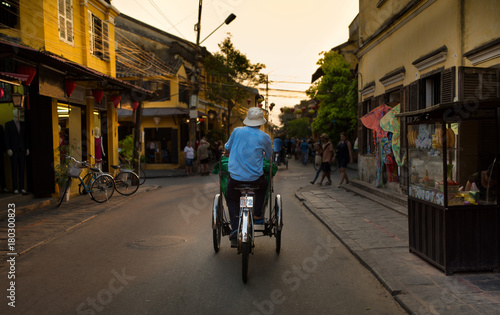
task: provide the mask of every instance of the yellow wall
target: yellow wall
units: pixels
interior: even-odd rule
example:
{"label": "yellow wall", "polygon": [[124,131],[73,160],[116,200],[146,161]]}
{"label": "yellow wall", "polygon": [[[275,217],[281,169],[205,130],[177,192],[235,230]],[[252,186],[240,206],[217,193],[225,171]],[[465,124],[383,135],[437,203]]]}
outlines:
{"label": "yellow wall", "polygon": [[[359,81],[360,89],[367,83],[375,81],[376,85],[374,96],[379,95],[394,86],[384,87],[379,81],[382,76],[404,65],[406,72],[403,82],[399,82],[393,85],[406,85],[420,78],[421,75],[441,67],[449,68],[458,64],[461,50],[459,36],[456,28],[460,23],[460,12],[458,6],[450,6],[448,1],[436,1],[422,13],[407,20],[403,26],[382,41],[373,46],[369,44],[359,50],[358,56],[361,55],[359,71],[362,75]],[[445,62],[426,69],[421,74],[411,62],[439,48],[445,44],[448,49],[447,58]]]}

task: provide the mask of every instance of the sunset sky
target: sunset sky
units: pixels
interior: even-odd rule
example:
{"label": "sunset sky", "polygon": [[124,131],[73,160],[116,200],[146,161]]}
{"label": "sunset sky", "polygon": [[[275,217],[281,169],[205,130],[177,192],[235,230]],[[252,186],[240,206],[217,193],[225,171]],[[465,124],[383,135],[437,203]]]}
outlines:
{"label": "sunset sky", "polygon": [[[320,57],[319,53],[330,49],[348,40],[348,27],[358,12],[358,0],[352,0],[221,0],[203,0],[200,41],[202,40],[220,25],[231,12],[238,16],[231,24],[223,26],[201,44],[213,53],[218,51],[218,45],[230,32],[235,47],[247,56],[252,63],[264,63],[266,67],[263,72],[269,75],[269,80],[274,82],[269,85],[269,103],[276,103],[271,122],[279,124],[277,117],[281,106],[292,106],[307,98],[303,92],[309,87],[312,75],[317,68],[316,63]],[[196,42],[196,33],[193,26],[197,23],[199,0],[112,0],[112,4],[122,13],[148,24],[192,42]],[[265,95],[265,89],[260,93]],[[303,91],[294,93],[289,91]]]}

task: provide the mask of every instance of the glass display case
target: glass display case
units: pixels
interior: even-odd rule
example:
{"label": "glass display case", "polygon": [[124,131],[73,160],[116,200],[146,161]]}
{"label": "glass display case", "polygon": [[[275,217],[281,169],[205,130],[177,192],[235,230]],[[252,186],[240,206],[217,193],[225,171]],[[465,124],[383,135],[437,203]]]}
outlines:
{"label": "glass display case", "polygon": [[491,270],[496,271],[500,270],[500,209],[498,203],[499,186],[497,182],[500,172],[499,139],[500,104],[489,104],[485,107],[479,106],[465,118],[454,115],[454,107],[450,106],[431,108],[402,114],[406,119],[407,158],[408,178],[408,202],[409,248],[411,252],[416,254],[442,270],[448,275],[458,271]]}

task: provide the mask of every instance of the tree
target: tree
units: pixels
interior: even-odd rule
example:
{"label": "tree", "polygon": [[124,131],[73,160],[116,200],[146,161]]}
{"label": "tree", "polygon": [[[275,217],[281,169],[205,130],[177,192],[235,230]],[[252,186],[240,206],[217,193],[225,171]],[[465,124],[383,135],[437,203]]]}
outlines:
{"label": "tree", "polygon": [[295,119],[288,122],[286,130],[287,130],[287,135],[294,138],[297,137],[302,139],[303,138],[309,138],[311,135],[309,118],[304,117],[304,118]]}
{"label": "tree", "polygon": [[[227,122],[227,136],[229,137],[231,126],[235,124],[239,119],[243,119],[242,114],[247,110],[237,110],[240,106],[240,102],[247,99],[252,94],[249,88],[253,88],[266,81],[266,76],[259,72],[266,67],[261,63],[252,64],[245,54],[236,49],[231,41],[230,35],[219,45],[220,52],[207,56],[204,61],[207,74],[213,79],[206,84],[207,88],[206,93],[208,99],[218,102],[227,102],[228,113]],[[233,121],[231,124],[231,117],[233,117]]]}
{"label": "tree", "polygon": [[332,139],[338,139],[342,130],[349,136],[355,134],[357,119],[357,81],[349,65],[341,55],[333,50],[328,52],[322,52],[323,57],[316,63],[322,68],[324,74],[322,78],[318,80],[307,90],[307,94],[312,98],[316,98],[319,102],[320,106],[318,112],[318,116],[313,120],[312,127],[315,133],[328,133]]}

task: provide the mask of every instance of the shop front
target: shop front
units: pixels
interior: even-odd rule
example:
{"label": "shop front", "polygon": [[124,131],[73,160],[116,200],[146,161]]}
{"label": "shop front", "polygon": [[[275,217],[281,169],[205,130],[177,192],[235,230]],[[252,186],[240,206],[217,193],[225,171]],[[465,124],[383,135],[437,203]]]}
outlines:
{"label": "shop front", "polygon": [[408,193],[409,245],[411,251],[442,270],[448,275],[459,271],[500,270],[500,231],[499,184],[500,166],[499,143],[500,99],[489,99],[442,104],[425,109],[398,114],[406,119],[408,147],[407,151],[409,176]]}

